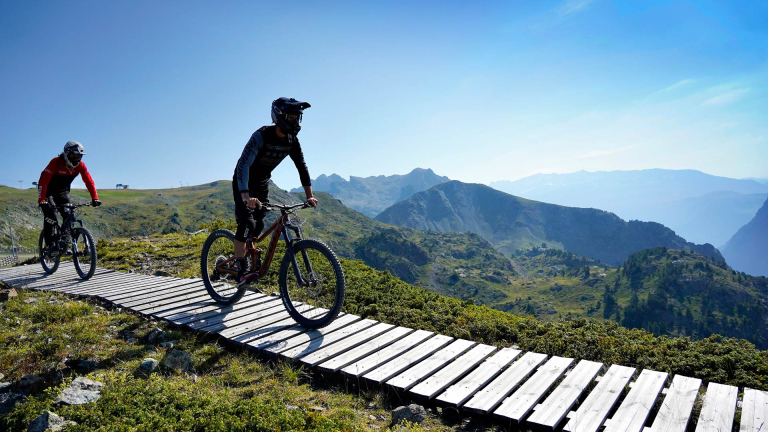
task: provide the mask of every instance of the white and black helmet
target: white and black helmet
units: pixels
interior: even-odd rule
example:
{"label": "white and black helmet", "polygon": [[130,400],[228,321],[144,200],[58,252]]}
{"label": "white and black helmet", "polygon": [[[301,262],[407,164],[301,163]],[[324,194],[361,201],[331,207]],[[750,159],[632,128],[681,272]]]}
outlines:
{"label": "white and black helmet", "polygon": [[62,155],[68,164],[74,167],[78,166],[85,152],[82,144],[76,141],[68,141],[65,145]]}

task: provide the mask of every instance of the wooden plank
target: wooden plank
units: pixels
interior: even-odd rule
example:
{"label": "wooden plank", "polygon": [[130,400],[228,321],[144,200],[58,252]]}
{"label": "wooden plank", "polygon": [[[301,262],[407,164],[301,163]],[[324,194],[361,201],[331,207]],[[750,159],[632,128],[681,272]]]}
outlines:
{"label": "wooden plank", "polygon": [[[101,293],[119,290],[135,289],[147,285],[144,283],[138,283],[131,278],[124,276],[116,276],[109,279],[98,278],[99,284],[79,284],[75,283],[54,288],[54,290],[60,292],[76,296],[99,297]],[[97,280],[95,275],[91,280]]]}
{"label": "wooden plank", "polygon": [[572,363],[574,359],[554,356],[538,369],[536,373],[528,380],[496,409],[493,414],[519,423],[533,408],[548,390],[562,375]]}
{"label": "wooden plank", "polygon": [[289,316],[281,320],[269,324],[263,327],[249,331],[245,333],[229,338],[230,341],[240,343],[244,340],[248,340],[270,335],[297,325],[295,321]]}
{"label": "wooden plank", "polygon": [[197,295],[168,303],[154,304],[145,304],[131,307],[132,310],[145,315],[150,315],[154,317],[160,317],[156,314],[169,310],[178,310],[187,307],[199,307],[203,304],[216,304],[209,296],[201,295]]}
{"label": "wooden plank", "polygon": [[[121,278],[122,274],[113,270],[98,268],[90,279],[85,280],[80,277],[73,267],[70,269],[56,272],[48,277],[43,277],[34,282],[30,282],[27,286],[34,289],[38,289],[42,287],[47,287],[50,285],[47,281],[53,280],[54,278],[58,276],[60,280],[65,278],[67,283],[63,286],[77,286],[98,284],[98,283]],[[61,287],[55,287],[56,291]]]}
{"label": "wooden plank", "polygon": [[241,304],[239,303],[225,307],[220,307],[209,312],[192,316],[175,321],[181,325],[185,325],[191,328],[200,328],[215,324],[233,320],[242,317],[247,316],[255,311],[274,307],[282,304],[278,296],[265,296],[252,301]]}
{"label": "wooden plank", "polygon": [[401,372],[386,382],[388,385],[400,391],[406,391],[416,385],[424,379],[430,376],[476,345],[476,342],[462,339],[458,339],[453,342],[444,348],[436,352],[427,358],[413,366]]}
{"label": "wooden plank", "polygon": [[341,369],[341,372],[346,375],[358,377],[376,368],[398,356],[404,352],[414,348],[426,340],[432,337],[434,333],[423,330],[418,330],[399,340],[392,344],[374,352]]}
{"label": "wooden plank", "polygon": [[[70,286],[60,288],[60,290],[66,290],[67,293],[76,295],[85,294],[94,294],[100,292],[116,289],[123,286],[119,285],[111,285],[107,284],[103,287],[98,288],[81,286],[74,284]],[[118,272],[113,272],[107,277],[106,275],[98,278],[100,280],[104,281],[108,280],[113,281],[125,281],[131,283],[142,284],[151,279],[145,278],[139,278],[129,274]],[[95,276],[89,280],[96,280],[96,273]]]}
{"label": "wooden plank", "polygon": [[198,321],[222,314],[226,315],[258,304],[273,300],[273,297],[258,293],[247,293],[251,296],[246,295],[242,300],[232,305],[220,305],[211,299],[203,305],[180,312],[176,309],[155,314],[159,317],[167,319],[177,324],[186,324],[194,321]]}
{"label": "wooden plank", "polygon": [[378,323],[377,324],[355,333],[338,341],[300,357],[296,356],[293,358],[297,358],[304,364],[311,366],[316,366],[350,350],[363,344],[395,328],[392,324]]}
{"label": "wooden plank", "polygon": [[138,291],[131,295],[116,299],[104,297],[109,301],[115,304],[130,308],[131,307],[152,303],[156,304],[163,303],[171,303],[176,298],[183,296],[208,294],[204,286],[201,282],[192,282],[184,284],[183,283],[173,287],[159,291],[154,290],[152,287],[143,287],[142,292]]}
{"label": "wooden plank", "polygon": [[468,400],[481,388],[487,384],[502,372],[502,370],[521,354],[521,351],[513,348],[505,348],[486,360],[477,368],[471,373],[457,383],[447,388],[444,393],[438,396],[436,400],[445,404],[457,407],[461,406]]}
{"label": "wooden plank", "polygon": [[529,352],[522,356],[488,385],[474,395],[463,407],[470,411],[485,414],[494,410],[503,400],[508,395],[527,377],[543,362],[547,359],[547,355],[538,353]]}
{"label": "wooden plank", "polygon": [[552,430],[562,421],[581,395],[598,374],[604,365],[601,363],[582,360],[575,367],[542,404],[534,408],[534,413],[529,417],[528,422]]}
{"label": "wooden plank", "polygon": [[278,309],[278,312],[267,315],[238,326],[223,329],[216,332],[229,340],[235,336],[271,325],[277,322],[282,321],[290,317],[287,311],[284,309]]}
{"label": "wooden plank", "polygon": [[673,380],[668,390],[661,406],[651,427],[651,432],[685,432],[697,396],[701,385],[701,380],[699,379],[676,375]]}
{"label": "wooden plank", "polygon": [[156,291],[169,287],[180,286],[186,284],[191,284],[196,282],[188,279],[178,280],[157,280],[153,278],[145,278],[135,279],[131,279],[111,287],[96,290],[87,293],[93,296],[109,300],[119,300],[131,295],[137,288],[149,288]]}
{"label": "wooden plank", "polygon": [[414,348],[409,350],[367,373],[362,378],[372,382],[381,384],[386,381],[423,360],[431,356],[454,341],[452,337],[441,335],[437,335],[427,340],[423,343]]}
{"label": "wooden plank", "polygon": [[284,310],[283,304],[279,300],[275,299],[274,300],[252,305],[253,306],[225,315],[219,315],[200,320],[187,323],[186,326],[193,329],[202,330],[208,332],[217,332],[270,315]]}
{"label": "wooden plank", "polygon": [[712,382],[708,384],[706,393],[703,397],[703,405],[697,423],[696,432],[729,432],[732,430],[738,399],[738,387],[720,384]]}
{"label": "wooden plank", "polygon": [[[319,331],[307,329],[298,325],[294,325],[284,330],[270,335],[247,339],[243,342],[249,347],[258,350],[262,350],[274,346],[276,350],[288,346],[290,339],[302,335],[306,335],[307,340],[311,340],[313,331],[319,337]],[[330,332],[346,326],[361,319],[359,316],[341,313],[331,324],[323,328],[326,332]]]}
{"label": "wooden plank", "polygon": [[643,429],[648,416],[654,405],[656,399],[662,390],[667,379],[667,373],[648,370],[646,369],[640,375],[632,388],[613,417],[609,420],[605,422],[606,427],[604,432],[641,432]]}
{"label": "wooden plank", "polygon": [[745,388],[743,397],[742,406],[740,428],[739,432],[764,432],[768,431],[768,391],[761,391],[748,388]]}
{"label": "wooden plank", "polygon": [[[319,370],[335,372],[358,360],[382,349],[403,338],[414,331],[413,329],[402,327],[396,327],[373,339],[366,342],[359,346],[318,365]],[[306,356],[302,361],[305,362]]]}
{"label": "wooden plank", "polygon": [[43,282],[40,281],[27,285],[27,288],[38,290],[42,290],[56,292],[65,292],[76,287],[81,288],[87,293],[89,289],[93,289],[100,286],[105,286],[118,278],[113,271],[105,271],[101,272],[97,270],[93,277],[87,280],[83,280],[76,273],[71,275],[65,276],[62,279],[56,280],[49,279]]}
{"label": "wooden plank", "polygon": [[430,399],[436,396],[446,388],[460,379],[476,366],[487,358],[496,351],[496,347],[481,344],[475,346],[471,349],[437,372],[422,381],[410,390],[411,393]]}
{"label": "wooden plank", "polygon": [[565,431],[572,432],[596,432],[604,423],[610,411],[614,406],[630,381],[635,372],[635,368],[627,367],[613,364],[609,369],[576,412],[571,413],[569,421],[564,428]]}
{"label": "wooden plank", "polygon": [[374,320],[367,319],[356,321],[350,324],[328,332],[325,327],[323,328],[306,332],[287,340],[285,344],[276,344],[263,350],[268,353],[277,354],[286,358],[291,358],[300,357],[315,351],[337,341],[377,324]]}

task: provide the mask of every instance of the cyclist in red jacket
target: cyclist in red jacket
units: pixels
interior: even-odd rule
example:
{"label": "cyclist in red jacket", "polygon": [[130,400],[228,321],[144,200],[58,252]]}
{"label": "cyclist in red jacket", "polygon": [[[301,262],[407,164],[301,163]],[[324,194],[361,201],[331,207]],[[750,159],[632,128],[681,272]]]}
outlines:
{"label": "cyclist in red jacket", "polygon": [[[93,206],[101,206],[95,185],[85,165],[81,160],[85,154],[83,146],[78,142],[69,140],[65,145],[62,154],[52,159],[41,175],[38,184],[38,203],[44,213],[44,236],[46,244],[49,248],[48,252],[52,257],[61,253],[53,240],[53,228],[57,221],[55,207],[70,203],[69,195],[71,183],[77,175],[81,176],[91,196]],[[66,217],[69,209],[59,208],[62,217]]]}

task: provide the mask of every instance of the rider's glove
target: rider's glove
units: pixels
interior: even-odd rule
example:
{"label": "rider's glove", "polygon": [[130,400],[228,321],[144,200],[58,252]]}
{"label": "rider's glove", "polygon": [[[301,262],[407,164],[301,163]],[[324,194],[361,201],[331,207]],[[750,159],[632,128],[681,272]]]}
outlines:
{"label": "rider's glove", "polygon": [[97,207],[101,205],[102,204],[100,200],[96,199],[93,199],[91,204],[93,207]]}
{"label": "rider's glove", "polygon": [[45,201],[40,201],[38,204],[40,208],[45,208],[49,207],[49,205],[48,201],[43,200]]}

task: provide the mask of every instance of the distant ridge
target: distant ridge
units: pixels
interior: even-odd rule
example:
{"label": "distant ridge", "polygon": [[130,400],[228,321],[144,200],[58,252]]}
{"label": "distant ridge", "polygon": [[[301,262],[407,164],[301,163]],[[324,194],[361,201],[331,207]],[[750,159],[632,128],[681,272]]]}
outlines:
{"label": "distant ridge", "polygon": [[768,276],[768,199],[752,220],[741,228],[736,233],[723,248],[723,253],[727,258],[730,265],[735,269],[754,276]]}
{"label": "distant ridge", "polygon": [[[327,175],[323,174],[313,180],[313,190],[327,192],[339,199],[347,206],[368,216],[373,217],[394,203],[401,201],[420,191],[425,190],[435,185],[449,181],[448,177],[436,175],[431,169],[416,168],[406,175],[400,175],[360,177],[351,176],[349,181],[336,174]],[[303,188],[295,188],[290,192],[302,192]]]}
{"label": "distant ridge", "polygon": [[625,220],[655,221],[663,224],[690,241],[722,245],[742,226],[752,218],[768,196],[768,185],[752,179],[736,179],[711,175],[695,170],[646,169],[648,170],[591,172],[583,171],[566,174],[538,174],[515,181],[499,181],[491,183],[491,187],[518,196],[544,202],[575,207],[586,207],[597,208],[615,213]]}
{"label": "distant ridge", "polygon": [[605,262],[612,265],[620,265],[632,253],[645,249],[662,246],[670,248],[690,250],[723,262],[723,257],[717,249],[710,244],[698,245],[688,242],[663,225],[651,222],[625,221],[614,214],[602,210],[568,207],[529,200],[510,195],[480,184],[468,184],[457,181],[451,181],[416,194],[404,201],[396,204],[382,212],[376,219],[386,223],[425,230],[444,231],[465,231],[477,233],[488,240],[504,253],[510,255],[518,248],[545,243],[562,247],[567,251]]}

